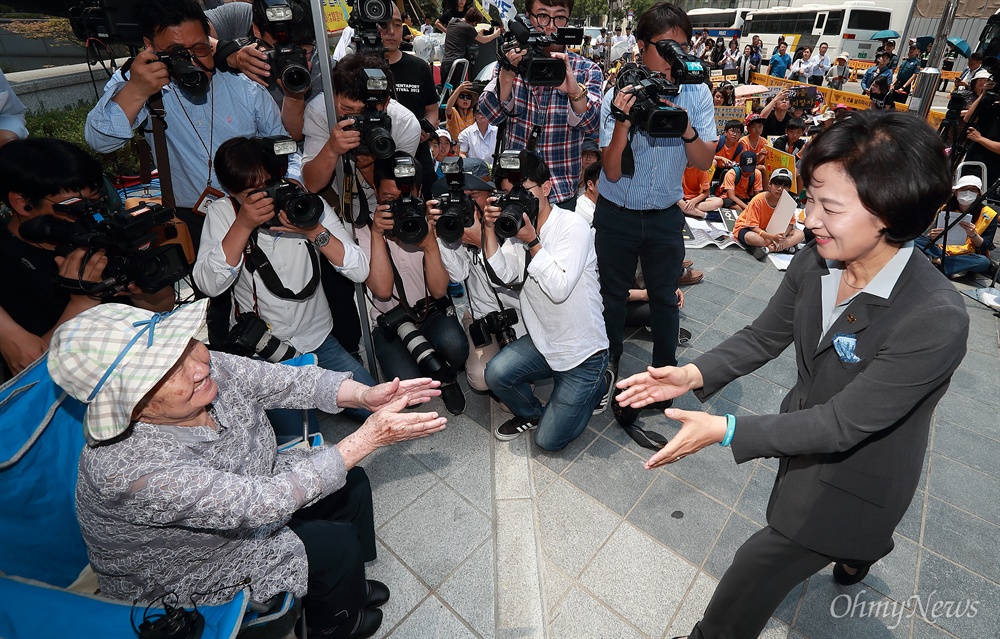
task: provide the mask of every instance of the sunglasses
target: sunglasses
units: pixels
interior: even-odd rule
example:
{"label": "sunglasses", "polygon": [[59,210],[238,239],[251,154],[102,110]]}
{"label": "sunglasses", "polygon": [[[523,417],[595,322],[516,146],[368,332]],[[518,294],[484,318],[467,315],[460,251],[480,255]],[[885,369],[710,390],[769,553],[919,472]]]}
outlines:
{"label": "sunglasses", "polygon": [[460,99],[466,100],[470,100],[474,99],[474,95],[467,93],[462,93],[457,97]]}

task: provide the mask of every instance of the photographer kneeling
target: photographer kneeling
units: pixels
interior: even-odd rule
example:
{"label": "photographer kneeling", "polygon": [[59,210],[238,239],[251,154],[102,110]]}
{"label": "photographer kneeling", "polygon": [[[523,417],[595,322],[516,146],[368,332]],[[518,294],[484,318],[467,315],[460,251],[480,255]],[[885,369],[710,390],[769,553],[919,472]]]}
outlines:
{"label": "photographer kneeling", "polygon": [[[420,165],[411,155],[397,151],[392,158],[375,162],[374,177],[378,203],[370,225],[355,228],[361,249],[370,259],[370,273],[366,283],[372,294],[371,318],[378,325],[373,331],[375,352],[385,376],[403,379],[428,376],[441,382],[442,399],[451,414],[461,414],[465,409],[465,396],[455,380],[468,356],[469,345],[447,293],[449,275],[442,262],[433,224],[428,224],[424,202],[418,197],[422,176]],[[359,159],[359,173],[364,170]]]}
{"label": "photographer kneeling", "polygon": [[[559,451],[582,433],[604,391],[604,376],[608,363],[608,343],[601,314],[601,304],[593,230],[581,216],[548,203],[552,187],[548,167],[536,156],[526,152],[506,151],[500,156],[500,168],[513,188],[486,208],[484,252],[488,263],[502,281],[510,283],[524,276],[521,292],[521,309],[527,333],[500,351],[486,366],[486,381],[489,388],[515,415],[496,429],[495,436],[502,441],[516,438],[520,433],[537,428],[534,441],[544,450]],[[545,406],[534,396],[530,383],[547,378],[555,380],[551,397]],[[501,248],[499,239],[506,240]]]}
{"label": "photographer kneeling", "polygon": [[[230,319],[230,346],[245,356],[258,355],[274,363],[302,353],[315,353],[320,368],[351,372],[359,382],[374,386],[375,380],[332,334],[333,318],[320,279],[320,255],[351,281],[364,282],[369,272],[367,260],[333,211],[319,196],[305,193],[300,187],[286,180],[287,156],[275,154],[271,139],[236,137],[224,143],[215,156],[216,172],[223,187],[232,195],[210,205],[204,228],[205,241],[201,244],[193,275],[197,287],[212,298],[231,291],[234,311]],[[268,326],[272,337],[267,341]]]}
{"label": "photographer kneeling", "polygon": [[[80,454],[76,497],[77,517],[103,597],[126,601],[157,602],[170,592],[174,606],[223,604],[246,586],[259,603],[288,591],[304,602],[310,638],[360,639],[374,635],[382,621],[381,607],[391,596],[385,584],[365,579],[365,562],[377,559],[371,486],[359,462],[382,446],[439,432],[447,422],[435,412],[402,413],[407,406],[422,404],[438,394],[436,382],[425,378],[370,387],[352,380],[350,373],[327,371],[314,366],[291,367],[210,351],[198,340],[206,331],[206,299],[167,313],[149,313],[114,303],[87,310],[55,332],[47,366],[54,381],[86,407],[82,420],[89,445]],[[276,452],[275,438],[263,411],[277,407],[335,412],[350,407],[376,411],[360,428],[335,444]]]}
{"label": "photographer kneeling", "polygon": [[[64,322],[112,297],[150,310],[167,311],[173,308],[175,293],[167,281],[148,292],[137,286],[127,267],[143,254],[154,252],[156,248],[130,254],[117,251],[110,253],[88,247],[86,242],[107,228],[98,225],[95,216],[99,212],[108,221],[115,219],[109,212],[123,209],[116,193],[106,185],[100,164],[85,151],[66,141],[46,137],[11,141],[0,150],[0,202],[9,207],[10,215],[0,229],[0,268],[6,280],[0,290],[0,352],[3,358],[4,378],[18,373],[45,353],[53,331]],[[186,273],[186,264],[177,263],[178,270],[175,281]]]}
{"label": "photographer kneeling", "polygon": [[[442,165],[445,176],[435,184],[434,199],[427,201],[428,216],[436,231],[442,260],[452,281],[464,282],[469,295],[469,306],[461,320],[471,345],[465,368],[470,387],[479,391],[489,390],[485,380],[485,366],[501,349],[524,334],[523,324],[519,322],[518,286],[505,286],[492,281],[483,257],[483,217],[489,195],[496,188],[489,180],[489,169],[481,159],[446,158]],[[517,269],[523,271],[523,253],[516,253]]]}

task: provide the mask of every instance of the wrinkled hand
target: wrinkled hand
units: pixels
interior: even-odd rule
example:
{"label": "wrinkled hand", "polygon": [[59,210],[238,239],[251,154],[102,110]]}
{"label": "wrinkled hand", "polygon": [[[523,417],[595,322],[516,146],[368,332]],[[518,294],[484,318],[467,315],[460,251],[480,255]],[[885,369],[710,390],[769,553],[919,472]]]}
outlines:
{"label": "wrinkled hand", "polygon": [[406,406],[412,406],[424,403],[441,394],[439,387],[441,382],[427,378],[419,378],[401,381],[397,376],[393,381],[380,384],[366,389],[361,396],[361,403],[364,408],[373,412],[378,411],[399,399],[406,398],[407,402]]}
{"label": "wrinkled hand", "polygon": [[357,431],[369,444],[372,449],[403,441],[424,437],[444,429],[448,420],[435,412],[425,413],[400,413],[410,402],[409,397],[404,395],[395,399],[368,418]]}
{"label": "wrinkled hand", "polygon": [[88,249],[78,248],[69,253],[66,257],[55,256],[59,276],[76,281],[80,280],[93,283],[101,282],[103,278],[103,271],[109,260],[103,250],[96,251],[88,260],[86,257]]}
{"label": "wrinkled hand", "polygon": [[227,60],[231,68],[238,68],[242,73],[255,82],[265,87],[269,86],[268,82],[270,67],[267,61],[267,54],[255,43],[251,43],[231,54]]}
{"label": "wrinkled hand", "polygon": [[652,456],[645,464],[646,469],[653,469],[669,463],[673,463],[712,444],[723,442],[727,429],[727,419],[723,416],[714,416],[705,412],[687,411],[676,409],[668,409],[664,411],[666,417],[682,422],[682,426],[679,432],[670,440],[666,446]]}
{"label": "wrinkled hand", "polygon": [[627,406],[638,408],[657,402],[675,398],[694,388],[691,382],[690,376],[685,368],[669,367],[654,368],[649,366],[646,372],[638,373],[618,382],[615,387],[624,390],[614,398],[622,406]]}

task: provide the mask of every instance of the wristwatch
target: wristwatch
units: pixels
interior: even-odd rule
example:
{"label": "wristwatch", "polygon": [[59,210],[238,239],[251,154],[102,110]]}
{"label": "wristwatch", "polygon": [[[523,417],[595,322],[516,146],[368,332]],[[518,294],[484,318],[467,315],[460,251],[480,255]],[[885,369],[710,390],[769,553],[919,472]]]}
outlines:
{"label": "wristwatch", "polygon": [[311,241],[317,248],[321,248],[327,246],[331,239],[331,235],[329,231],[324,229]]}
{"label": "wristwatch", "polygon": [[540,244],[540,239],[536,234],[536,237],[531,241],[526,244],[527,248],[531,249]]}
{"label": "wristwatch", "polygon": [[686,138],[681,135],[681,140],[686,144],[692,143],[699,139],[699,135],[697,129],[692,128],[694,132],[694,136],[690,138]]}

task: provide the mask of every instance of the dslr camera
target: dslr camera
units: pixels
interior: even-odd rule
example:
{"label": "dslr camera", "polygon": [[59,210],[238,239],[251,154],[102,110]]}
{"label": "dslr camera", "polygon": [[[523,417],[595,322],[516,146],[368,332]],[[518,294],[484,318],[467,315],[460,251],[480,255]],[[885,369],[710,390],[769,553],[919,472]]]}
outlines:
{"label": "dslr camera", "polygon": [[202,96],[207,94],[209,86],[210,78],[204,69],[194,63],[191,53],[183,48],[175,48],[165,52],[157,52],[157,60],[166,64],[171,76],[172,80],[189,94],[193,96]]}
{"label": "dslr camera", "polygon": [[640,130],[655,138],[674,138],[682,136],[687,127],[688,119],[686,111],[680,108],[666,105],[660,101],[678,95],[681,84],[700,84],[706,81],[708,74],[700,60],[685,51],[673,40],[663,40],[656,43],[657,51],[671,66],[673,81],[668,80],[664,74],[651,71],[648,67],[634,63],[628,63],[623,66],[616,79],[616,94],[627,89],[635,96],[635,101],[628,115],[612,103],[611,108],[612,115],[619,121],[629,121]]}
{"label": "dslr camera", "polygon": [[268,324],[252,312],[246,312],[238,315],[235,323],[229,333],[229,350],[235,354],[247,357],[257,355],[268,362],[277,363],[301,355],[294,347],[271,334]]}
{"label": "dslr camera", "polygon": [[268,78],[268,84],[273,87],[279,78],[287,92],[294,93],[305,93],[310,88],[312,83],[308,66],[308,59],[304,47],[290,42],[290,29],[293,18],[292,8],[286,0],[265,0],[265,16],[276,42],[273,48],[266,51],[267,61],[272,71]]}
{"label": "dslr camera", "polygon": [[278,211],[284,211],[290,223],[299,228],[307,229],[316,226],[319,222],[324,211],[323,202],[319,195],[310,193],[298,185],[284,178],[270,178],[258,192],[262,192],[274,200],[274,216],[260,226],[267,228],[282,224],[278,216]]}
{"label": "dslr camera", "polygon": [[[448,363],[434,348],[422,334],[402,304],[377,317],[377,324],[383,335],[389,342],[398,337],[416,362],[422,373],[443,383],[450,383],[456,381],[456,373]],[[437,299],[432,301],[422,322],[435,313],[454,315],[454,308],[449,299]],[[415,314],[420,315],[422,301],[414,308]]]}
{"label": "dslr camera", "polygon": [[[553,45],[580,45],[583,40],[583,28],[561,27],[551,36],[547,36],[544,32],[539,30],[522,13],[509,23],[509,31],[505,33],[502,45],[498,49],[498,62],[502,68],[516,72],[531,86],[559,86],[566,80],[566,64],[561,60],[551,58],[543,49]],[[527,50],[518,66],[512,65],[507,58],[507,53],[516,49]]]}
{"label": "dslr camera", "polygon": [[533,224],[537,222],[539,211],[539,201],[522,186],[521,165],[522,159],[520,151],[509,150],[501,153],[498,163],[499,167],[498,179],[503,176],[514,185],[509,192],[498,191],[494,193],[495,205],[502,210],[494,224],[494,231],[499,239],[508,239],[515,236],[524,225],[523,216],[526,212]]}
{"label": "dslr camera", "polygon": [[427,236],[429,229],[424,210],[424,202],[413,194],[418,183],[418,177],[415,163],[412,157],[395,157],[393,161],[393,177],[401,193],[399,198],[388,203],[389,209],[394,219],[394,226],[391,234],[405,244],[418,244]]}
{"label": "dslr camera", "polygon": [[475,206],[471,197],[464,192],[465,179],[463,161],[461,157],[447,157],[441,163],[441,168],[448,186],[448,191],[438,196],[438,203],[437,208],[442,211],[436,223],[437,235],[446,242],[453,243],[460,241],[462,237],[464,229],[471,227],[474,223]]}
{"label": "dslr camera", "polygon": [[135,284],[145,292],[155,292],[187,276],[191,270],[180,244],[155,245],[158,235],[155,228],[172,220],[175,211],[157,204],[145,203],[124,211],[110,211],[107,200],[89,201],[78,198],[70,198],[54,205],[54,210],[76,218],[73,222],[47,215],[37,217],[27,221],[19,228],[23,238],[31,242],[55,244],[59,255],[65,255],[77,248],[105,251],[108,261],[103,272],[103,281],[98,283],[81,282],[75,279],[62,279],[61,286],[72,293],[91,295],[111,295],[128,290],[129,284]]}
{"label": "dslr camera", "polygon": [[517,338],[513,326],[518,323],[518,316],[516,310],[512,308],[508,308],[491,312],[471,323],[469,327],[469,333],[475,347],[480,348],[487,346],[492,343],[495,336],[499,348],[503,348]]}
{"label": "dslr camera", "polygon": [[357,115],[343,115],[340,119],[354,119],[354,123],[347,129],[359,131],[361,135],[361,142],[352,153],[373,155],[377,159],[387,159],[392,157],[396,150],[395,143],[391,135],[391,117],[384,111],[379,111],[376,107],[383,102],[389,94],[388,79],[381,69],[363,69],[366,81],[366,93],[363,100],[365,105],[361,113]]}
{"label": "dslr camera", "polygon": [[348,23],[354,31],[352,41],[353,49],[359,53],[373,53],[381,57],[384,50],[378,29],[379,25],[383,27],[392,19],[392,5],[390,0],[348,0],[348,5],[352,7]]}

